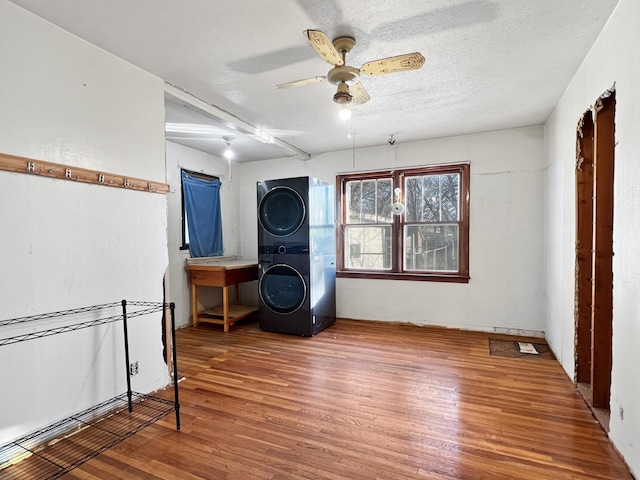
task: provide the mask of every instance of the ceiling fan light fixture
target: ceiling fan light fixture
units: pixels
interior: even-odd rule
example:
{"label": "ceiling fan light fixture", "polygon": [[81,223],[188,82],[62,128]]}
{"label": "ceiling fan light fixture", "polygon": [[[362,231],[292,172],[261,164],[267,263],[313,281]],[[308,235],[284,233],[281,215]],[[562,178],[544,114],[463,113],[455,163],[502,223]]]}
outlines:
{"label": "ceiling fan light fixture", "polygon": [[[309,29],[304,32],[310,44],[325,61],[333,66],[325,76],[318,76],[276,85],[280,89],[325,81],[339,86],[333,97],[334,102],[341,104],[352,104],[360,105],[369,101],[370,97],[365,88],[360,82],[361,74],[373,76],[422,68],[425,62],[424,56],[418,52],[383,58],[365,63],[359,68],[347,65],[346,56],[356,44],[355,38],[348,36],[339,37],[331,41],[327,35],[321,31]],[[349,87],[354,89],[349,93]]]}
{"label": "ceiling fan light fixture", "polygon": [[348,85],[344,82],[341,82],[338,86],[337,90],[333,97],[334,102],[341,104],[350,104],[354,97],[350,94]]}
{"label": "ceiling fan light fixture", "polygon": [[342,105],[349,104],[352,102],[353,98],[349,93],[344,94],[339,92],[335,94],[333,98],[334,102]]}
{"label": "ceiling fan light fixture", "polygon": [[223,154],[226,159],[230,161],[233,157],[233,151],[231,147],[231,143],[233,139],[232,137],[223,137],[223,141],[224,140],[226,144],[226,148]]}
{"label": "ceiling fan light fixture", "polygon": [[338,112],[338,115],[341,120],[347,122],[345,121],[351,120],[350,119],[352,115],[351,103],[344,103],[343,105],[342,103]]}

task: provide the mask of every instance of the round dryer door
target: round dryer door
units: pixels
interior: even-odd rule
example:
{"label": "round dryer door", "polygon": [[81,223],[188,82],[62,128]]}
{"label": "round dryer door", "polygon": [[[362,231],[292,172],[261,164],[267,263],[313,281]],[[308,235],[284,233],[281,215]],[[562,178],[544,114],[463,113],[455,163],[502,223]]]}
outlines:
{"label": "round dryer door", "polygon": [[260,203],[259,210],[259,222],[266,231],[275,236],[287,236],[292,234],[298,230],[303,223],[305,218],[305,206],[302,198],[296,191],[288,187],[275,187],[268,192],[263,198]]}
{"label": "round dryer door", "polygon": [[271,311],[281,314],[289,314],[298,310],[304,303],[307,293],[306,285],[302,276],[297,270],[290,266],[282,264],[277,264],[268,268],[263,274],[259,283],[259,293],[263,302]]}

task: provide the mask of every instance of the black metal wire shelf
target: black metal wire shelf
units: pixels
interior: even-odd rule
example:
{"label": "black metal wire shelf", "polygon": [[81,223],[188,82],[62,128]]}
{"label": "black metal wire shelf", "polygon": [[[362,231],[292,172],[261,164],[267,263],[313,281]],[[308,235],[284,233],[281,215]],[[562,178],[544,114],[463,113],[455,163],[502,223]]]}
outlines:
{"label": "black metal wire shelf", "polygon": [[[34,331],[0,339],[0,346],[7,345],[119,321],[123,321],[127,392],[8,443],[0,447],[0,480],[20,480],[25,479],[54,480],[174,411],[176,415],[176,429],[180,430],[177,366],[175,343],[175,305],[156,302],[130,301],[123,300],[119,302],[98,305],[0,321],[0,326],[10,326],[47,320],[63,317],[64,324],[52,326],[42,325],[40,329],[37,323]],[[132,391],[129,367],[128,319],[164,310],[169,306],[171,313],[171,327],[174,400],[169,400]],[[92,313],[117,308],[121,307],[121,313],[97,318],[84,318]],[[136,307],[131,311],[127,312],[127,307]]]}
{"label": "black metal wire shelf", "polygon": [[113,303],[97,305],[66,310],[35,315],[4,320],[0,320],[0,326],[24,323],[59,317],[67,317],[72,315],[102,310],[109,308],[119,307],[121,302],[115,302]]}
{"label": "black metal wire shelf", "polygon": [[[58,478],[78,466],[103,452],[174,411],[173,401],[133,392],[133,411],[129,412],[127,394],[123,394],[47,427],[15,440],[0,448],[0,480],[45,479],[50,480]],[[45,438],[51,439],[43,442]]]}
{"label": "black metal wire shelf", "polygon": [[[36,331],[21,334],[0,339],[0,347],[20,342],[78,330],[123,320],[123,313],[90,319],[80,319],[84,314],[121,307],[121,302],[104,304],[37,315],[6,320],[0,320],[0,326],[12,326],[24,324],[33,324],[33,322],[62,318],[67,319],[67,324],[46,328],[38,329],[36,323]],[[128,318],[131,318],[160,311],[169,306],[159,302],[126,301],[126,306],[141,307],[150,307],[144,309],[131,311],[126,314]]]}

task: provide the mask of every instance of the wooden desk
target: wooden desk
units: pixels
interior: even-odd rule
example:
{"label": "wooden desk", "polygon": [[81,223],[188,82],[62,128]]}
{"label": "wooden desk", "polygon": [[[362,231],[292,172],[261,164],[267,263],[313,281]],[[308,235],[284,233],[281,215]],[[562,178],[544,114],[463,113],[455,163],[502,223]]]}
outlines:
{"label": "wooden desk", "polygon": [[[229,332],[229,325],[240,319],[245,318],[257,311],[257,307],[247,307],[238,304],[238,284],[258,279],[258,268],[257,263],[238,260],[229,260],[202,264],[187,264],[186,269],[188,273],[191,287],[191,300],[193,323],[195,327],[201,322],[220,324],[224,325],[224,332]],[[213,286],[222,288],[223,305],[198,312],[197,286]],[[228,290],[229,285],[235,285],[236,299],[236,305],[229,305]]]}

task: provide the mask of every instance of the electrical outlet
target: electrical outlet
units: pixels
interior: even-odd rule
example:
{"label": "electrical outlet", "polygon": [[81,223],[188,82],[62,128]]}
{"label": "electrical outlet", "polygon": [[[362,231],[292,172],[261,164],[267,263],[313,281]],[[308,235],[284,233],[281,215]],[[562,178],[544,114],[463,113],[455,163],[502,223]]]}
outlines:
{"label": "electrical outlet", "polygon": [[134,361],[136,362],[131,363],[129,367],[129,371],[131,376],[137,375],[139,372],[139,368],[138,361]]}

